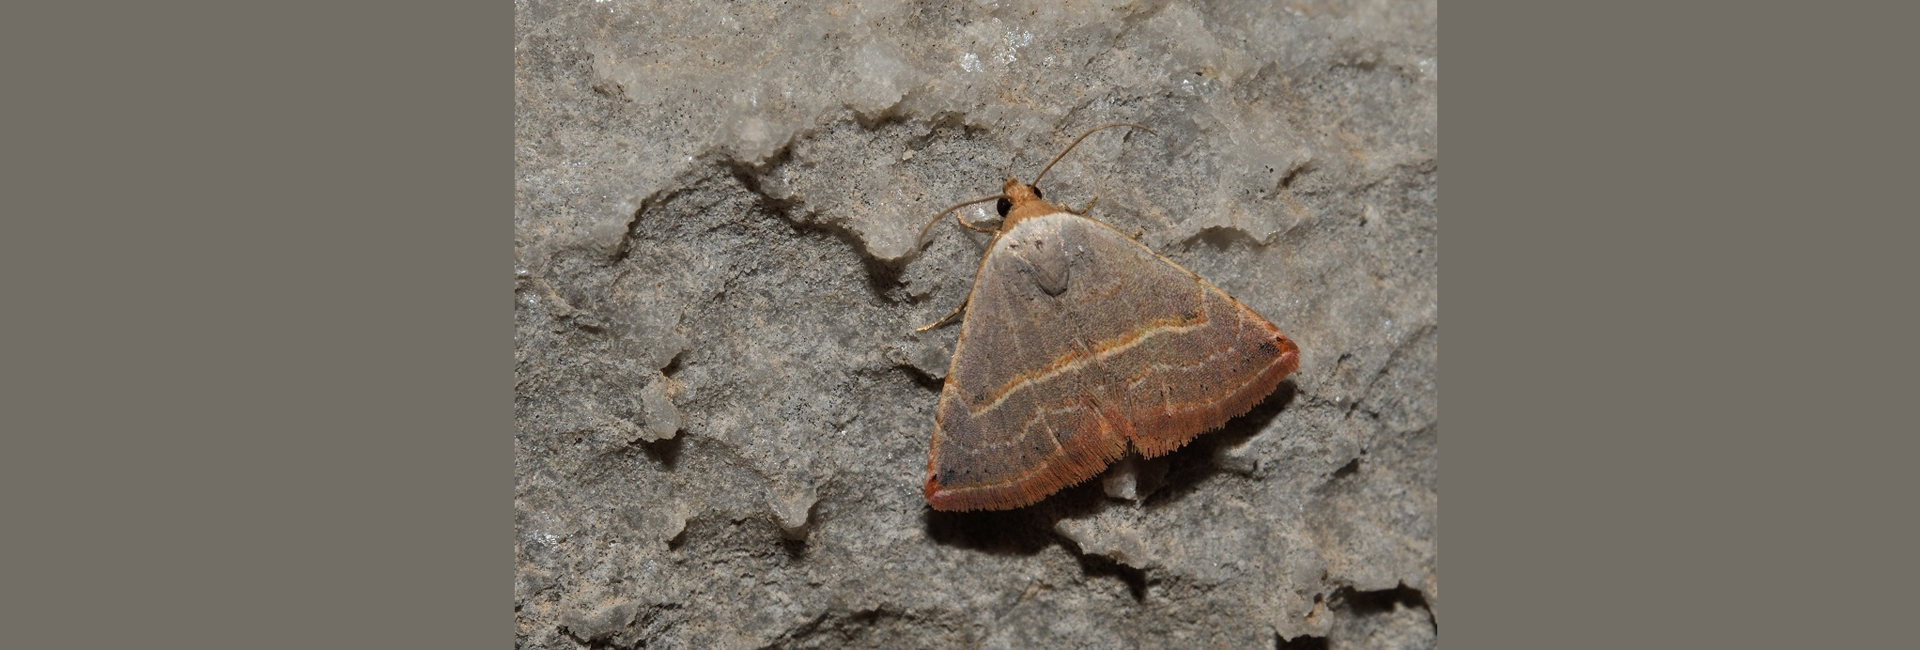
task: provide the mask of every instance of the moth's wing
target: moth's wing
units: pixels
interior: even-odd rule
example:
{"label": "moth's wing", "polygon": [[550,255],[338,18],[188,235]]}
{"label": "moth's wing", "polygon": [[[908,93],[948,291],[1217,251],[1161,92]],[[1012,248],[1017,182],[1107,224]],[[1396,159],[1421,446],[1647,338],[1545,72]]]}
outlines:
{"label": "moth's wing", "polygon": [[1127,438],[1120,424],[1125,414],[1099,398],[1100,387],[1108,383],[1102,366],[1092,358],[1090,344],[1071,318],[1070,302],[1083,297],[1076,284],[1083,273],[1063,251],[1065,232],[1045,217],[1022,220],[1013,230],[995,239],[979,268],[938,407],[925,485],[928,503],[940,510],[1006,509],[1031,504],[1060,489],[1093,476],[1125,452]]}
{"label": "moth's wing", "polygon": [[1071,318],[1080,323],[1081,334],[1091,339],[1110,382],[1102,398],[1119,404],[1128,437],[1144,457],[1166,454],[1251,409],[1275,389],[1280,381],[1298,367],[1298,348],[1275,325],[1210,283],[1111,228],[1092,220],[1077,218],[1068,227],[1070,240],[1084,244],[1086,253],[1075,258],[1073,289],[1086,291],[1084,300],[1069,301]]}
{"label": "moth's wing", "polygon": [[939,407],[925,487],[928,503],[941,510],[1000,509],[1026,505],[1098,473],[1122,454],[1129,439],[1147,456],[1164,454],[1250,408],[1297,365],[1297,348],[1272,325],[1213,286],[1108,227],[1074,215],[1061,213],[1024,220],[995,241],[980,267]]}

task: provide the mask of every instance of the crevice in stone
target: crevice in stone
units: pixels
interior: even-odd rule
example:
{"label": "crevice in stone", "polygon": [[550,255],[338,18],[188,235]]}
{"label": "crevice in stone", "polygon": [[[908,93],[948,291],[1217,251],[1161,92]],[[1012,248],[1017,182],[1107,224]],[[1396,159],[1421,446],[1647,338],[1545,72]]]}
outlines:
{"label": "crevice in stone", "polygon": [[683,369],[682,364],[682,360],[688,350],[683,349],[677,352],[670,358],[665,366],[660,369],[661,374],[667,378],[673,378]]}
{"label": "crevice in stone", "polygon": [[782,535],[779,542],[788,560],[795,562],[804,560],[809,550],[809,544],[807,538],[793,538]]}
{"label": "crevice in stone", "polygon": [[1311,157],[1296,162],[1284,170],[1281,176],[1272,188],[1259,197],[1264,200],[1273,199],[1287,193],[1304,194],[1294,187],[1319,169]]}
{"label": "crevice in stone", "polygon": [[1390,372],[1401,358],[1404,352],[1437,330],[1437,324],[1427,323],[1397,342],[1389,352],[1388,358],[1383,362],[1373,376],[1369,378],[1363,391],[1363,395],[1371,395],[1377,383]]}
{"label": "crevice in stone", "polygon": [[944,111],[928,117],[923,121],[927,126],[927,133],[909,140],[916,148],[922,148],[932,143],[944,131],[958,130],[957,140],[972,140],[984,134],[989,129],[968,123],[964,113],[956,111]]}
{"label": "crevice in stone", "polygon": [[1057,533],[1060,545],[1073,554],[1086,577],[1114,577],[1125,583],[1135,602],[1144,602],[1148,586],[1152,581],[1145,569],[1129,565],[1102,554],[1089,553],[1069,536]]}
{"label": "crevice in stone", "polygon": [[1332,474],[1331,480],[1338,480],[1356,474],[1359,469],[1361,458],[1355,457]]}
{"label": "crevice in stone", "polygon": [[1325,650],[1330,647],[1328,637],[1305,635],[1297,636],[1290,640],[1280,636],[1276,631],[1274,641],[1274,650]]}
{"label": "crevice in stone", "polygon": [[1396,606],[1411,609],[1417,608],[1426,611],[1429,623],[1437,634],[1438,630],[1437,622],[1425,597],[1421,591],[1401,583],[1394,588],[1372,591],[1359,591],[1349,587],[1343,587],[1335,591],[1329,599],[1329,604],[1334,608],[1343,609],[1357,616],[1370,616],[1391,613]]}
{"label": "crevice in stone", "polygon": [[797,232],[830,236],[848,247],[864,266],[868,285],[874,296],[886,303],[898,303],[904,300],[895,293],[905,287],[903,277],[910,255],[897,260],[885,260],[872,255],[861,236],[842,223],[808,218],[803,199],[775,197],[764,188],[763,175],[792,162],[794,144],[798,141],[798,137],[783,145],[767,162],[757,165],[734,159],[720,161],[739,184],[754,195],[757,206],[763,211],[778,217]]}
{"label": "crevice in stone", "polygon": [[645,198],[630,216],[621,236],[609,258],[609,266],[618,265],[626,259],[631,249],[631,241],[639,235],[643,215],[654,208],[663,205],[688,192],[690,188],[683,184],[678,184],[674,187],[656,191]]}
{"label": "crevice in stone", "polygon": [[911,121],[911,117],[899,110],[913,92],[909,91],[903,95],[891,105],[869,114],[849,107],[848,112],[852,115],[854,120],[862,129],[870,131],[880,131],[888,127],[902,125]]}
{"label": "crevice in stone", "polygon": [[805,622],[787,630],[765,645],[760,646],[760,650],[772,650],[792,648],[847,647],[897,647],[901,641],[897,638],[881,638],[879,643],[873,643],[877,634],[883,636],[898,630],[899,624],[919,624],[926,627],[957,631],[953,621],[937,614],[929,616],[910,610],[898,610],[885,605],[849,611],[824,611]]}
{"label": "crevice in stone", "polygon": [[862,264],[869,289],[875,297],[887,304],[901,304],[911,302],[911,298],[906,295],[905,269],[912,256],[905,256],[897,260],[884,260],[868,252],[862,238],[842,223],[812,220],[798,220],[782,213],[783,218],[798,232],[828,235],[846,245]]}
{"label": "crevice in stone", "polygon": [[665,469],[670,471],[676,468],[686,439],[686,435],[677,435],[673,437],[649,442],[642,441],[637,445],[651,458]]}
{"label": "crevice in stone", "polygon": [[1104,556],[1087,554],[1076,552],[1076,557],[1085,575],[1089,577],[1114,577],[1126,584],[1135,602],[1144,602],[1149,578],[1146,570],[1133,567]]}
{"label": "crevice in stone", "polygon": [[911,363],[902,361],[894,364],[893,368],[900,371],[911,379],[915,384],[936,394],[944,388],[944,379],[935,377],[927,373],[917,366]]}
{"label": "crevice in stone", "polygon": [[1180,241],[1179,245],[1182,250],[1189,249],[1196,243],[1203,243],[1217,250],[1230,250],[1236,242],[1242,241],[1255,248],[1263,248],[1272,244],[1278,233],[1271,233],[1265,238],[1259,237],[1241,227],[1213,225],[1204,227],[1194,234]]}

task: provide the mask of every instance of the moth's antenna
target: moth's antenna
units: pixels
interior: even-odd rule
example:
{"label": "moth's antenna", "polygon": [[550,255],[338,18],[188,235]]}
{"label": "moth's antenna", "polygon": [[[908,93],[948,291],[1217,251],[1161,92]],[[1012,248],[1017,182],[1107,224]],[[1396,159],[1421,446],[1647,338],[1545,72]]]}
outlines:
{"label": "moth's antenna", "polygon": [[[996,195],[964,202],[952,206],[944,210],[926,224],[920,232],[913,250],[916,254],[925,244],[927,234],[933,225],[946,215],[966,206],[978,203],[1006,198],[1002,193]],[[962,219],[962,225],[967,225]]]}
{"label": "moth's antenna", "polygon": [[1037,185],[1040,179],[1054,164],[1058,162],[1083,140],[1094,133],[1109,128],[1123,126],[1141,129],[1158,136],[1158,133],[1149,128],[1139,124],[1120,122],[1115,122],[1098,126],[1088,131],[1074,141],[1060,154],[1050,162],[1030,181],[1028,185]]}

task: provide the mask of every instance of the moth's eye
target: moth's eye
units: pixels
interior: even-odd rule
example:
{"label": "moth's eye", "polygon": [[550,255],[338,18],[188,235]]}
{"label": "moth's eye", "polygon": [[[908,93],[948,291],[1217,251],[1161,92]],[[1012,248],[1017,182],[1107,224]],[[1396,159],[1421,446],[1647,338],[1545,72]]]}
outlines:
{"label": "moth's eye", "polygon": [[1045,198],[1038,187],[1034,185],[1030,185],[1029,187],[1033,192],[1036,198],[1043,199]]}
{"label": "moth's eye", "polygon": [[1001,198],[996,203],[996,210],[1001,217],[1006,217],[1011,208],[1011,202],[1005,198]]}

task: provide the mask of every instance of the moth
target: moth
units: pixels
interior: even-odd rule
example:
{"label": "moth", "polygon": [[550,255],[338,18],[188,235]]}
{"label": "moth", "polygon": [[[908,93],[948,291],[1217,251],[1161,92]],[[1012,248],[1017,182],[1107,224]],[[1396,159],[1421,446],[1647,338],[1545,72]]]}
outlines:
{"label": "moth", "polygon": [[[963,227],[993,234],[966,301],[922,332],[945,323],[964,310],[965,316],[939,400],[925,478],[924,497],[935,510],[996,510],[1023,507],[1098,474],[1130,448],[1149,458],[1166,454],[1251,409],[1298,367],[1299,348],[1272,323],[1209,282],[1102,222],[1085,216],[1092,202],[1078,211],[1045,201],[1037,184],[1047,171],[1085,138],[1103,129],[1124,126],[1154,132],[1136,123],[1111,123],[1088,130],[1026,184],[1010,177],[999,194],[954,205],[927,223],[915,248],[924,245],[927,230],[950,212]],[[993,200],[1003,220],[994,228],[975,225],[958,216],[960,207]]]}

